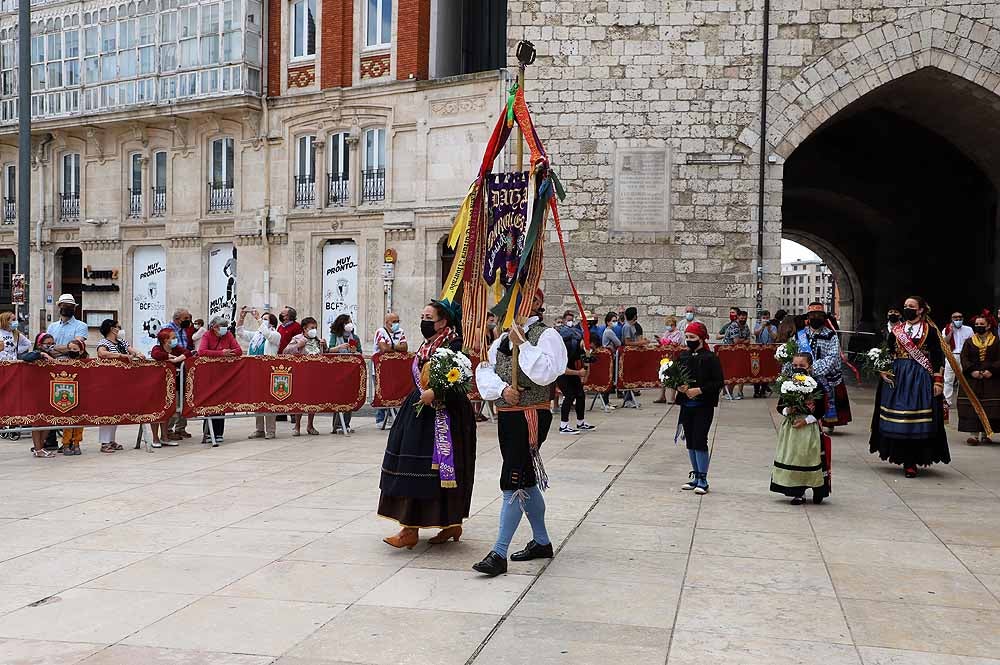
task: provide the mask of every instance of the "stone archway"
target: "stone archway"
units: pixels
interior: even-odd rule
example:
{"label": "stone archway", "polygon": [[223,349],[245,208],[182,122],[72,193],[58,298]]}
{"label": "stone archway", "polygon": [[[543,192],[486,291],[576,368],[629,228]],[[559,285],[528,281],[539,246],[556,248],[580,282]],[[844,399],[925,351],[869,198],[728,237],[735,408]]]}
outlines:
{"label": "stone archway", "polygon": [[[933,9],[867,32],[817,60],[781,88],[769,104],[769,142],[778,161],[768,169],[769,189],[781,192],[782,236],[799,241],[831,263],[841,263],[841,273],[852,273],[854,325],[860,329],[884,316],[884,308],[909,293],[920,292],[938,302],[938,308],[971,309],[1000,303],[1000,220],[997,213],[1000,188],[1000,105],[1000,75],[980,63],[1000,63],[1000,30],[943,9]],[[956,261],[965,266],[963,280],[974,287],[942,289],[941,274],[951,274]]]}

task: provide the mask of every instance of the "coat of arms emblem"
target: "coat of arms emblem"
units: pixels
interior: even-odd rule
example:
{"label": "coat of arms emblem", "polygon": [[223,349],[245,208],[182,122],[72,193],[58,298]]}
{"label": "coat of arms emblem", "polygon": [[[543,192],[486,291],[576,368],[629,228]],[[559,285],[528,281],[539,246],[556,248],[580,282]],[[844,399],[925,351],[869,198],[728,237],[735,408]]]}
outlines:
{"label": "coat of arms emblem", "polygon": [[66,413],[76,407],[79,401],[79,387],[76,379],[77,375],[64,371],[57,373],[50,373],[51,378],[50,383],[50,405],[61,413]]}
{"label": "coat of arms emblem", "polygon": [[751,352],[750,357],[750,364],[751,376],[755,377],[759,376],[761,372],[761,368],[760,355],[758,352]]}
{"label": "coat of arms emblem", "polygon": [[292,380],[291,367],[278,365],[272,368],[270,376],[270,393],[277,401],[283,401],[291,395],[292,387]]}

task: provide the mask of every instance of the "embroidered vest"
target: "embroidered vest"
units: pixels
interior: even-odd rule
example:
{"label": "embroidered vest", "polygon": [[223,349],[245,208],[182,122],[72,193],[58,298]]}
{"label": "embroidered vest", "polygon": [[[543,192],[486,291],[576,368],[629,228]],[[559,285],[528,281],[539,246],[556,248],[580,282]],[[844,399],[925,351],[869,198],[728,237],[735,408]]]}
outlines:
{"label": "embroidered vest", "polygon": [[[551,398],[551,391],[549,386],[540,386],[531,381],[524,372],[518,371],[518,387],[521,393],[519,405],[523,406],[541,404],[548,404]],[[512,355],[508,355],[498,352],[494,370],[501,380],[508,384],[512,384]],[[525,336],[532,345],[537,345],[541,336],[549,327],[540,321],[537,321],[528,328]],[[495,403],[500,407],[509,406],[502,397]]]}

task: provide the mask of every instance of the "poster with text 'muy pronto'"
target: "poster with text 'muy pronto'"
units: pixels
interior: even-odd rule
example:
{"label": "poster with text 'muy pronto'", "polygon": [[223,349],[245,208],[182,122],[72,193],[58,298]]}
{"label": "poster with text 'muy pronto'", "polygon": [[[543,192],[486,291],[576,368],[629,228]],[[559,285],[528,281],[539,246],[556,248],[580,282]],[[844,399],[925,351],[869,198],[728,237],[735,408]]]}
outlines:
{"label": "poster with text 'muy pronto'", "polygon": [[237,308],[236,288],[237,272],[237,251],[233,243],[218,243],[212,245],[209,251],[209,296],[207,324],[213,316],[222,316],[232,323],[236,320]]}
{"label": "poster with text 'muy pronto'", "polygon": [[324,335],[329,337],[330,326],[339,314],[349,314],[360,331],[360,324],[357,320],[358,304],[358,245],[353,242],[327,243],[323,249],[323,326],[322,330]]}
{"label": "poster with text 'muy pronto'", "polygon": [[136,248],[133,253],[132,306],[132,334],[129,342],[146,355],[154,345],[158,332],[168,321],[166,310],[166,268],[165,249],[160,246],[142,246]]}

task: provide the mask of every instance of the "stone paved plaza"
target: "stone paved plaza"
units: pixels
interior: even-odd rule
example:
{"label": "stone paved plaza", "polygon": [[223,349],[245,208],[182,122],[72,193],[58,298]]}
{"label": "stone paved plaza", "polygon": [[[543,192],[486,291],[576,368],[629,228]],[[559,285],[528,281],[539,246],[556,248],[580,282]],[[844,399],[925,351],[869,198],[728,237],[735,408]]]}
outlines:
{"label": "stone paved plaza", "polygon": [[[478,476],[472,516],[461,543],[396,552],[380,541],[394,526],[374,516],[384,436],[367,418],[356,418],[357,435],[291,438],[284,423],[275,441],[247,441],[248,421],[233,421],[219,450],[188,443],[178,448],[99,455],[88,431],[83,458],[30,459],[25,441],[0,443],[0,662],[4,665],[257,665],[614,663],[653,664],[1000,665],[1000,446],[969,448],[952,432],[954,462],[910,481],[866,452],[870,397],[855,393],[856,423],[834,438],[834,494],[826,505],[794,507],[766,490],[775,430],[769,401],[725,402],[718,413],[709,495],[703,498],[677,490],[687,474],[687,451],[672,444],[676,414],[659,406],[594,416],[598,431],[579,437],[554,435],[545,448],[553,486],[547,495],[550,532],[560,549],[552,563],[511,564],[509,575],[484,580],[469,569],[491,546],[500,505],[497,477],[499,458],[493,425],[480,426]],[[515,548],[529,539],[526,520],[515,538]],[[134,440],[135,428],[122,428],[119,441]]]}

